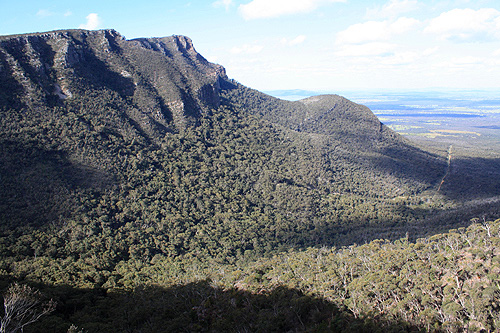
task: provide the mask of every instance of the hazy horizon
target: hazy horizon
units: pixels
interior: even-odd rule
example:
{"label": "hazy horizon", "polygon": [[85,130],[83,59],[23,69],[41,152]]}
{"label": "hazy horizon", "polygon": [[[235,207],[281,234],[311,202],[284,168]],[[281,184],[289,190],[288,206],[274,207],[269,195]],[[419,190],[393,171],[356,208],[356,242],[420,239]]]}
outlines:
{"label": "hazy horizon", "polygon": [[265,90],[263,92],[274,97],[287,100],[294,101],[317,95],[328,94],[337,94],[352,100],[358,103],[365,103],[371,101],[377,101],[381,98],[397,101],[401,97],[406,95],[409,96],[423,95],[428,98],[432,98],[438,96],[442,98],[460,98],[466,100],[474,100],[491,99],[500,101],[500,95],[497,89],[493,88],[487,89],[465,89],[441,88],[433,87],[435,88],[419,89],[398,88],[390,89],[378,89],[336,90],[319,90],[287,89]]}

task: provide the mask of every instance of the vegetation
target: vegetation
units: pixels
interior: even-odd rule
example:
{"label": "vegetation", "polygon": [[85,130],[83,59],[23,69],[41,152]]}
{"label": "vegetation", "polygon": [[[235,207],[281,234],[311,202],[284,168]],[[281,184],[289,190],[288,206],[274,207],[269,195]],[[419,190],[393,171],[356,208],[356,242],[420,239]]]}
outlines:
{"label": "vegetation", "polygon": [[[368,109],[336,96],[322,96],[298,102],[285,102],[245,87],[225,77],[222,67],[207,63],[184,37],[127,41],[113,31],[88,32],[77,30],[0,38],[0,273],[4,289],[16,282],[34,286],[58,303],[55,311],[24,330],[109,332],[114,331],[368,331],[498,329],[498,219],[499,192],[496,160],[470,178],[463,176],[474,167],[474,159],[467,168],[454,168],[447,158],[418,148],[381,124]],[[485,220],[464,229],[478,215]],[[475,191],[462,191],[473,183]]]}
{"label": "vegetation", "polygon": [[33,323],[40,319],[43,316],[55,310],[55,305],[51,300],[41,305],[41,300],[42,296],[40,292],[26,285],[20,285],[14,282],[4,295],[4,314],[0,319],[0,332],[13,332],[24,331],[25,326]]}
{"label": "vegetation", "polygon": [[83,259],[44,257],[28,258],[9,263],[3,261],[3,272],[9,271],[7,279],[36,282],[44,292],[57,301],[57,310],[31,327],[64,332],[72,325],[87,331],[143,331],[150,332],[186,330],[191,331],[346,331],[384,332],[391,331],[495,331],[499,329],[500,307],[500,220],[476,222],[470,226],[410,242],[406,238],[395,241],[375,240],[367,244],[338,248],[311,248],[303,250],[290,250],[267,258],[224,264],[192,258],[169,258],[158,255],[149,262],[137,259],[122,260],[114,267],[104,267],[101,258]]}

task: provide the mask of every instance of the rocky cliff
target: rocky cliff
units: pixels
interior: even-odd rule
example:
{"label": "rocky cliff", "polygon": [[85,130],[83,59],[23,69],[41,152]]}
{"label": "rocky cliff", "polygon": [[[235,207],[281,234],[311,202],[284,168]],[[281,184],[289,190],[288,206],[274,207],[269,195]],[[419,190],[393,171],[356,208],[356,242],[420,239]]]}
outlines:
{"label": "rocky cliff", "polygon": [[223,66],[210,63],[195,50],[190,39],[183,36],[128,40],[113,30],[88,31],[84,30],[65,30],[52,32],[0,37],[0,105],[18,109],[34,109],[62,105],[62,101],[73,99],[87,99],[92,91],[98,94],[109,93],[115,95],[126,108],[126,112],[132,122],[139,125],[142,131],[151,136],[166,131],[182,131],[188,124],[196,122],[199,116],[219,106],[219,80],[227,78]]}

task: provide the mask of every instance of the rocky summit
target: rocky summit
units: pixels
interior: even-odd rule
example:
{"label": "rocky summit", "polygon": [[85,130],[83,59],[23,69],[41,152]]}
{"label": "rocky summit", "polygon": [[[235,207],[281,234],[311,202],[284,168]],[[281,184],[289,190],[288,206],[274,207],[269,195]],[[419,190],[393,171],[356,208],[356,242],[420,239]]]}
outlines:
{"label": "rocky summit", "polygon": [[128,40],[113,30],[86,31],[82,30],[68,30],[43,33],[0,37],[0,104],[19,109],[52,107],[62,105],[64,100],[87,95],[91,90],[99,93],[108,92],[116,95],[127,105],[126,114],[148,134],[182,130],[187,124],[195,122],[197,117],[211,108],[218,108],[219,102],[220,79],[227,79],[224,68],[218,65],[212,64],[196,52],[190,39],[183,36]]}

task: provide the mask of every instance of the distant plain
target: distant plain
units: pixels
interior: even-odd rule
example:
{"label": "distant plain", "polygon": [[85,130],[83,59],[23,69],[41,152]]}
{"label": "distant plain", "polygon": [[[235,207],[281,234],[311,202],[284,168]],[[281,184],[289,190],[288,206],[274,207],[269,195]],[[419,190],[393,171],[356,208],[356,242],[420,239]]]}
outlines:
{"label": "distant plain", "polygon": [[[437,149],[441,151],[446,150],[451,144],[455,151],[468,156],[479,156],[493,158],[500,158],[500,94],[496,91],[449,91],[382,91],[334,92],[346,97],[355,102],[369,107],[382,123],[416,143]],[[316,94],[330,93],[298,90],[267,91],[267,93],[279,98],[291,100],[298,100]]]}

